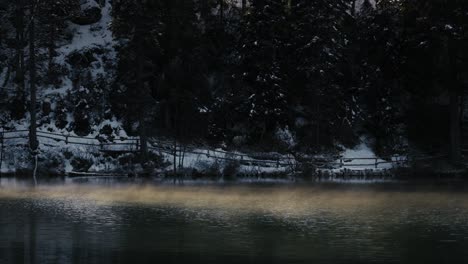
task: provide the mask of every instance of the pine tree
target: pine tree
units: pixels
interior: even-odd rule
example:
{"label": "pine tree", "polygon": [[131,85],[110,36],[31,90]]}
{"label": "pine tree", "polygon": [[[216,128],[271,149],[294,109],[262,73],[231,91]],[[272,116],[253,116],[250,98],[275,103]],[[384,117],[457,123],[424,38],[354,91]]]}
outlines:
{"label": "pine tree", "polygon": [[397,4],[386,1],[380,1],[375,9],[369,4],[366,8],[365,4],[357,16],[357,37],[356,62],[360,70],[359,83],[361,90],[362,106],[366,113],[364,120],[366,131],[375,138],[375,150],[381,155],[395,153],[402,144],[404,135],[402,118],[405,110],[402,104],[404,92],[400,84],[402,74],[400,57],[401,55],[402,37],[400,18],[400,10]]}
{"label": "pine tree", "polygon": [[350,130],[354,121],[354,102],[352,98],[352,90],[349,72],[350,64],[347,59],[346,54],[349,43],[349,38],[346,26],[351,18],[349,12],[351,7],[350,2],[345,0],[324,1],[314,1],[298,0],[293,2],[292,11],[293,38],[291,51],[293,55],[289,63],[294,72],[290,88],[294,93],[294,100],[300,107],[296,108],[296,115],[306,122],[300,121],[299,128],[302,132],[304,143],[313,144],[317,149],[321,145],[330,145],[341,138],[339,131]]}
{"label": "pine tree", "polygon": [[[449,99],[447,114],[442,118],[450,120],[447,131],[450,137],[442,142],[442,146],[449,142],[451,160],[456,163],[460,161],[461,155],[461,126],[460,122],[462,113],[461,100],[468,73],[467,68],[467,53],[466,49],[468,24],[468,16],[466,12],[468,5],[467,1],[438,1],[404,1],[402,4],[404,28],[406,39],[405,47],[404,68],[407,73],[405,83],[406,87],[415,95],[412,99],[426,98],[424,103],[429,105],[432,110],[438,108],[435,98],[444,95],[448,95]],[[428,122],[433,123],[433,119]]]}
{"label": "pine tree", "polygon": [[[159,72],[154,62],[161,54],[162,51],[160,43],[160,39],[163,31],[160,11],[161,5],[161,1],[119,1],[114,7],[114,19],[113,30],[118,38],[119,36],[124,43],[119,50],[118,78],[116,84],[119,88],[115,98],[115,109],[120,112],[125,112],[129,130],[140,135],[140,147],[142,160],[145,160],[147,156],[147,135],[148,131],[147,127],[148,123],[153,118],[152,114],[156,101],[154,97],[154,92],[156,80],[155,75]],[[134,130],[136,123],[138,128]]]}
{"label": "pine tree", "polygon": [[234,74],[234,79],[240,80],[239,86],[235,86],[235,90],[231,91],[227,100],[235,114],[231,120],[234,125],[244,127],[238,132],[249,135],[252,140],[262,139],[269,132],[275,131],[275,128],[286,125],[287,105],[286,72],[283,66],[283,62],[287,56],[286,50],[289,31],[289,25],[287,18],[286,6],[283,0],[264,1],[258,0],[252,2],[250,13],[246,18],[246,22],[242,29],[237,60],[238,62],[237,70]]}
{"label": "pine tree", "polygon": [[60,75],[62,74],[61,69],[57,62],[55,62],[55,57],[58,55],[56,51],[57,46],[65,37],[65,31],[67,27],[67,23],[74,15],[79,7],[79,1],[75,0],[42,0],[37,2],[37,11],[36,16],[40,27],[37,28],[38,43],[39,47],[47,49],[46,64],[47,72],[46,70],[47,77],[46,79],[49,84],[60,85],[58,80]]}

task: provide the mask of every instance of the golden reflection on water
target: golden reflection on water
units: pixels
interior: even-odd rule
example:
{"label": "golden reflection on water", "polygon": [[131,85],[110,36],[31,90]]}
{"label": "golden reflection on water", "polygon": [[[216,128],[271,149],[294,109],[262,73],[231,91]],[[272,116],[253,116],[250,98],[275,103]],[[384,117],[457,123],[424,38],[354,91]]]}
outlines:
{"label": "golden reflection on water", "polygon": [[[417,189],[368,185],[359,187],[350,185],[332,186],[309,186],[287,185],[262,186],[246,185],[218,186],[208,185],[200,186],[124,184],[120,183],[102,184],[69,184],[41,185],[35,188],[15,182],[2,182],[0,188],[0,213],[4,229],[0,228],[0,244],[18,239],[17,230],[24,232],[34,231],[28,236],[21,235],[19,239],[26,245],[33,240],[41,241],[42,248],[34,249],[39,260],[49,258],[56,252],[68,252],[64,258],[69,260],[56,263],[79,263],[71,260],[76,257],[89,256],[89,252],[100,252],[92,257],[95,263],[114,263],[110,259],[102,260],[101,252],[113,256],[118,252],[123,256],[130,256],[130,263],[141,263],[133,259],[135,247],[149,259],[161,258],[160,254],[196,256],[243,256],[253,261],[267,257],[277,256],[289,261],[277,262],[318,263],[405,263],[456,263],[463,263],[468,241],[468,194],[460,191],[454,192],[442,189]],[[451,256],[455,261],[437,261]]]}
{"label": "golden reflection on water", "polygon": [[0,188],[0,199],[52,199],[56,200],[67,199],[91,202],[102,205],[119,204],[135,204],[161,206],[170,206],[194,209],[198,208],[232,210],[238,211],[292,215],[298,216],[319,210],[344,213],[366,210],[375,210],[380,211],[413,209],[422,208],[426,209],[449,208],[459,208],[464,210],[468,208],[468,194],[432,191],[392,191],[365,189],[334,189],[318,187],[278,186],[263,187],[247,186],[169,186],[147,185],[114,185],[108,186],[72,184],[68,185],[43,185],[35,188],[18,185]]}

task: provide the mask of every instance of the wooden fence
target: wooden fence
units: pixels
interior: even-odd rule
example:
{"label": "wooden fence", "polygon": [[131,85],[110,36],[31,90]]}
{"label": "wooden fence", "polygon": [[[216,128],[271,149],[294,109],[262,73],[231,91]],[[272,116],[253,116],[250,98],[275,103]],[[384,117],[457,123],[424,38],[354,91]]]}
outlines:
{"label": "wooden fence", "polygon": [[[334,162],[328,159],[311,157],[303,158],[298,158],[291,155],[269,154],[245,154],[192,145],[179,146],[174,149],[174,143],[169,141],[150,139],[148,149],[153,152],[178,157],[185,154],[202,155],[209,159],[237,162],[242,165],[264,167],[289,168],[297,166],[299,164],[306,164],[318,168],[327,169],[354,168],[379,169],[388,164],[403,165],[409,162],[407,158],[394,159],[387,161],[376,158],[337,158]],[[37,130],[37,136],[41,145],[49,147],[59,147],[77,145],[96,147],[99,152],[106,153],[126,153],[139,152],[140,141],[138,137],[118,138],[114,138],[110,140],[88,137],[82,137],[74,135],[56,133]],[[0,172],[4,157],[3,153],[6,146],[28,147],[28,130],[17,130],[13,131],[0,131]]]}

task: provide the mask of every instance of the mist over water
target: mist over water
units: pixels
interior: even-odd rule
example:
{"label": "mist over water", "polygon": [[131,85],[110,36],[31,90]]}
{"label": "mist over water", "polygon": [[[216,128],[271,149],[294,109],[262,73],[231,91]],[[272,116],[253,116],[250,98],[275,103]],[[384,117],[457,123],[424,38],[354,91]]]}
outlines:
{"label": "mist over water", "polygon": [[461,189],[433,187],[416,188],[397,184],[351,185],[312,185],[308,186],[286,185],[163,185],[114,182],[53,184],[41,185],[35,188],[25,183],[3,180],[0,190],[0,263],[209,263],[382,263],[395,262],[418,263],[463,262],[468,259],[468,220],[468,194]]}

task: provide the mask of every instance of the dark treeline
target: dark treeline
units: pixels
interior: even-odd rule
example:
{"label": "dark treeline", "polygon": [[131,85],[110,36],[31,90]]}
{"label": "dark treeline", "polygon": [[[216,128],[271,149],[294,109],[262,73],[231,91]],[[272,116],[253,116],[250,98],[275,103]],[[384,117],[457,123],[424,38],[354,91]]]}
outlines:
{"label": "dark treeline", "polygon": [[[362,135],[368,136],[378,155],[414,152],[429,154],[449,153],[455,162],[461,158],[464,134],[465,87],[468,79],[468,2],[461,0],[381,0],[376,2],[343,0],[113,0],[111,29],[117,42],[115,66],[110,78],[87,78],[83,72],[78,72],[80,85],[91,89],[91,94],[76,88],[68,100],[73,102],[73,108],[58,100],[53,118],[59,128],[68,128],[85,135],[94,123],[113,116],[123,121],[128,132],[141,136],[143,144],[148,136],[166,136],[184,142],[200,139],[216,144],[266,150],[277,148],[316,153],[335,149],[339,145],[354,146]],[[37,86],[60,85],[60,77],[66,69],[54,61],[55,51],[67,38],[66,23],[87,24],[76,14],[81,2],[76,0],[46,1],[4,1],[0,3],[0,46],[5,48],[0,51],[1,87],[12,87],[16,91],[15,102],[3,107],[11,119],[21,119],[27,113],[25,91],[31,77],[25,75],[35,67],[26,67],[34,56],[29,56],[26,47],[37,42],[37,48],[48,51],[37,58]],[[75,69],[87,67],[81,58],[104,51],[88,49],[91,54],[82,53],[79,59],[69,56],[67,60]],[[26,39],[32,21],[36,21],[36,40]],[[65,112],[73,112],[74,126],[68,126]],[[88,10],[87,18],[93,19],[93,10]]]}

